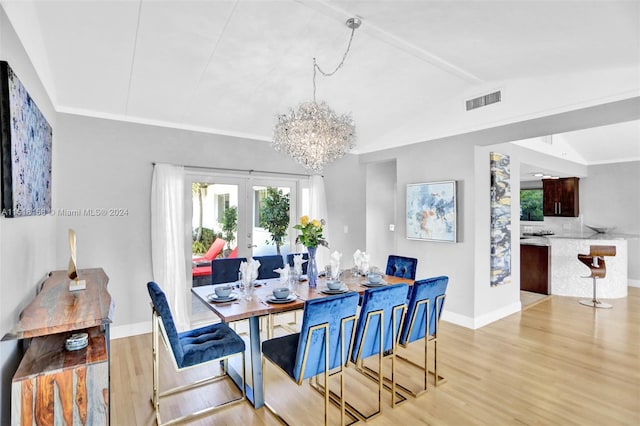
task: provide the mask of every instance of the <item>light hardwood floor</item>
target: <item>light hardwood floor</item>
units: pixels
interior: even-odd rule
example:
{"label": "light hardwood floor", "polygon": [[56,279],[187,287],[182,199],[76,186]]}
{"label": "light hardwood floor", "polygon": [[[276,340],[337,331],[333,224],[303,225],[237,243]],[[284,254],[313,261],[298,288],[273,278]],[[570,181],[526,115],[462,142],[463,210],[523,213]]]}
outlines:
{"label": "light hardwood floor", "polygon": [[[628,298],[608,301],[614,305],[612,310],[596,310],[578,304],[577,298],[553,296],[523,311],[474,331],[441,321],[439,343],[439,371],[448,381],[417,399],[411,399],[392,410],[389,404],[389,394],[384,395],[383,415],[367,423],[374,425],[640,425],[640,288],[630,288]],[[111,412],[113,425],[149,425],[155,423],[149,397],[151,393],[151,361],[150,334],[113,340],[111,350]],[[305,384],[298,386],[266,363],[266,395],[293,425],[322,425],[322,398]],[[276,425],[280,423],[265,409],[254,410],[248,403],[241,403],[190,424],[199,425]],[[175,396],[161,409],[164,415],[200,408],[236,389],[223,383],[188,393],[187,397]],[[374,400],[374,387],[351,368],[348,372],[347,386],[349,398],[362,406]],[[169,360],[170,354],[163,352],[163,387],[170,386],[180,380],[192,380],[194,372],[189,372],[190,377],[177,377]],[[399,381],[414,380],[417,372],[400,365]],[[339,424],[338,410],[332,407],[330,412],[331,424]],[[417,348],[409,348],[410,355],[417,355]]]}

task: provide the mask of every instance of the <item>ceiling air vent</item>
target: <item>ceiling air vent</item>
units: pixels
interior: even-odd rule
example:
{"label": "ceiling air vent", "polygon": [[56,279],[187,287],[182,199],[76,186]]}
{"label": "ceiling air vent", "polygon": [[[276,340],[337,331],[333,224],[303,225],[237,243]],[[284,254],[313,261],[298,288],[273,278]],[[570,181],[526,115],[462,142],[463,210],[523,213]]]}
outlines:
{"label": "ceiling air vent", "polygon": [[497,91],[492,93],[472,99],[466,101],[466,109],[467,111],[478,108],[495,103],[500,102],[501,100],[501,91]]}

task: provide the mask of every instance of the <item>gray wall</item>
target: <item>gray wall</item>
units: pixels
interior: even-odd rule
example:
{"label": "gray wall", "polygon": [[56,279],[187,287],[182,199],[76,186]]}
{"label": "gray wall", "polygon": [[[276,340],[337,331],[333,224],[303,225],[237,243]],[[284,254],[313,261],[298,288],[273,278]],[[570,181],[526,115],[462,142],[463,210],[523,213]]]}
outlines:
{"label": "gray wall", "polygon": [[[39,216],[15,218],[0,217],[0,337],[11,330],[16,323],[20,312],[35,296],[38,282],[55,266],[55,216]],[[53,128],[53,145],[54,149],[53,168],[57,165],[55,150],[58,140],[56,116],[53,106],[3,9],[0,6],[0,59],[7,61]],[[1,375],[0,398],[0,424],[10,424],[10,384],[20,359],[21,352],[16,341],[0,342],[0,361]],[[58,188],[54,185],[52,196],[55,202]]]}
{"label": "gray wall", "polygon": [[396,161],[386,161],[384,162],[367,164],[366,179],[366,233],[367,237],[366,250],[370,256],[370,265],[379,267],[384,270],[389,254],[398,254],[394,234],[400,230],[390,231],[388,226],[396,223],[397,178]]}
{"label": "gray wall", "polygon": [[[56,170],[55,184],[61,191],[55,206],[60,209],[111,208],[127,209],[128,215],[121,217],[58,217],[57,236],[57,265],[64,265],[68,257],[67,228],[74,228],[78,236],[78,266],[83,267],[103,267],[110,278],[109,289],[116,303],[114,327],[149,322],[150,318],[147,301],[146,282],[152,279],[150,229],[150,192],[152,172],[152,162],[217,168],[253,169],[276,172],[305,173],[303,169],[282,154],[275,152],[267,143],[222,136],[70,115],[59,114],[57,154],[67,162]],[[347,156],[326,169],[324,175],[329,209],[331,244],[332,249],[347,252],[364,243],[364,174],[355,156]],[[349,226],[349,235],[343,232],[344,224]]]}
{"label": "gray wall", "polygon": [[[489,286],[489,155],[494,150],[511,156],[512,192],[519,191],[520,162],[530,163],[536,157],[507,142],[616,122],[640,118],[640,97],[622,101],[468,133],[377,152],[362,154],[359,160],[365,164],[395,160],[397,165],[396,229],[395,238],[397,252],[419,258],[418,278],[444,274],[450,278],[444,319],[475,329],[519,310],[519,238],[517,230],[519,225],[518,206],[512,202],[512,284],[494,287]],[[406,184],[455,179],[458,183],[458,242],[454,244],[406,240],[404,227]],[[590,199],[591,185],[581,183],[581,203],[585,216],[592,214],[594,205]],[[635,198],[639,192],[632,187],[638,183],[636,162],[621,176],[628,176],[627,183],[621,186],[625,192],[635,191]],[[637,218],[640,214],[636,199],[631,198],[628,218]],[[603,170],[601,174],[609,176],[605,182],[610,182],[618,165],[611,165],[609,170]],[[630,268],[631,279],[637,276],[637,266]],[[599,170],[592,176],[590,167],[588,177],[598,181]],[[625,225],[630,232],[638,233],[637,226]],[[578,166],[576,171],[583,175],[584,167]],[[612,204],[617,196],[610,194]],[[630,257],[635,252],[630,247]]]}
{"label": "gray wall", "polygon": [[588,176],[580,180],[580,204],[581,212],[585,224],[605,226],[615,226],[614,233],[634,234],[639,237],[628,241],[629,279],[635,280],[635,286],[640,285],[640,191],[638,187],[640,180],[640,161],[590,166],[588,168]]}

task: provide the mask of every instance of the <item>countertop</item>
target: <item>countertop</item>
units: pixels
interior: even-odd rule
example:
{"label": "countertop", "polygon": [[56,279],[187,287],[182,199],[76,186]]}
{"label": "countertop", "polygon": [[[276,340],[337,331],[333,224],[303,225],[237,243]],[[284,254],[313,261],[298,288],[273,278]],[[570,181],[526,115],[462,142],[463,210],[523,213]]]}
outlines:
{"label": "countertop", "polygon": [[528,236],[521,236],[520,239],[520,244],[528,245],[545,246],[550,246],[550,242],[549,242],[547,237],[539,236],[530,236],[526,235]]}
{"label": "countertop", "polygon": [[520,244],[544,246],[550,246],[551,243],[550,239],[568,239],[591,240],[627,240],[640,239],[640,235],[633,234],[611,233],[598,233],[589,231],[591,232],[562,233],[542,236],[530,235],[524,235],[520,237]]}
{"label": "countertop", "polygon": [[546,238],[573,239],[598,240],[625,240],[636,239],[640,238],[640,235],[634,234],[612,233],[598,233],[589,231],[588,232],[565,233],[550,235]]}

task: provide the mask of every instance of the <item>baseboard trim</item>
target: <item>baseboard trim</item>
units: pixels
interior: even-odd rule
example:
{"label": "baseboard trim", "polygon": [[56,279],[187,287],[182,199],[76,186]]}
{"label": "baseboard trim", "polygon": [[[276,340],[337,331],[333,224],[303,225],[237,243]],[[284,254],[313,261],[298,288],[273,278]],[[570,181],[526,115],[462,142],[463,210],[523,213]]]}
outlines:
{"label": "baseboard trim", "polygon": [[502,308],[474,318],[447,311],[445,310],[442,315],[442,320],[467,328],[473,329],[477,329],[515,313],[522,311],[521,301],[516,302]]}
{"label": "baseboard trim", "polygon": [[630,279],[628,279],[628,286],[631,287],[640,287],[640,280]]}
{"label": "baseboard trim", "polygon": [[128,337],[144,334],[151,333],[151,321],[143,322],[119,326],[115,326],[110,328],[110,338],[111,340]]}

